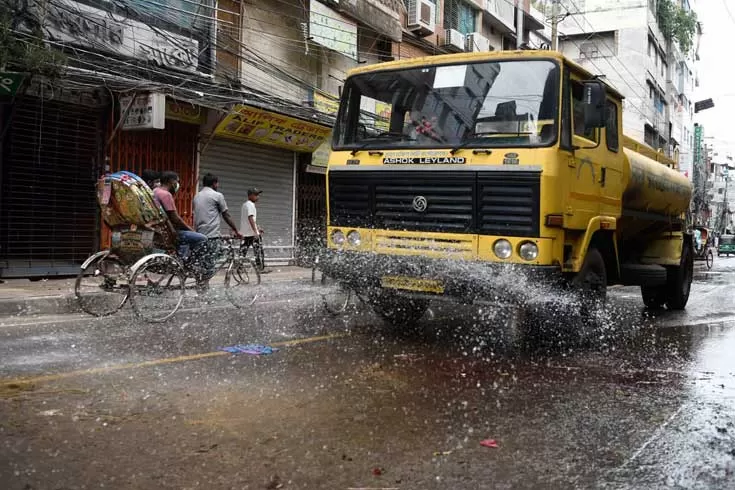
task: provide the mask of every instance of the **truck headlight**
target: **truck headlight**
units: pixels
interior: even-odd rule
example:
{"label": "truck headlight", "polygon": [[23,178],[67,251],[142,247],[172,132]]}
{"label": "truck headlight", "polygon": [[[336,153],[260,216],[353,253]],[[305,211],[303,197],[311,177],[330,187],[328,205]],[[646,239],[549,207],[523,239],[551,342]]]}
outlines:
{"label": "truck headlight", "polygon": [[519,250],[519,254],[522,259],[528,261],[532,261],[537,259],[539,252],[538,247],[535,243],[531,242],[525,242],[520,245]]}
{"label": "truck headlight", "polygon": [[331,237],[332,243],[333,243],[338,246],[342,246],[344,244],[345,240],[345,236],[343,232],[339,230],[337,230],[332,233]]}
{"label": "truck headlight", "polygon": [[507,240],[503,239],[500,239],[495,242],[493,246],[493,250],[496,256],[501,259],[507,259],[511,257],[512,253],[512,247],[511,243]]}
{"label": "truck headlight", "polygon": [[347,240],[350,245],[355,247],[360,245],[361,241],[361,236],[359,232],[355,230],[353,230],[347,234]]}

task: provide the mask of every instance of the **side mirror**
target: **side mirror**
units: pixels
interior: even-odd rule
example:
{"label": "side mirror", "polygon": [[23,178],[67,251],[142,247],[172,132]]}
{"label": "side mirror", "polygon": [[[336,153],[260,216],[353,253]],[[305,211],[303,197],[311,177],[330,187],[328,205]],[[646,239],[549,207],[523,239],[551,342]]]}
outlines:
{"label": "side mirror", "polygon": [[584,114],[585,128],[601,128],[605,127],[607,120],[606,107],[606,94],[605,85],[598,80],[584,82],[583,87]]}

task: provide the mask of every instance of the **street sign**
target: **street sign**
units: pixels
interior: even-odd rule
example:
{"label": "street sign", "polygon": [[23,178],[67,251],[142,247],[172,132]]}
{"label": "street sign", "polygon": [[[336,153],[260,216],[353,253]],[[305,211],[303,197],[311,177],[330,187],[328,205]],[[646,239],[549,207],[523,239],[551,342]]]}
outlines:
{"label": "street sign", "polygon": [[23,80],[25,79],[26,75],[22,73],[10,72],[0,72],[0,96],[13,96],[15,95]]}
{"label": "street sign", "polygon": [[702,148],[703,130],[703,126],[699,125],[696,125],[694,131],[694,165],[700,164],[702,160]]}

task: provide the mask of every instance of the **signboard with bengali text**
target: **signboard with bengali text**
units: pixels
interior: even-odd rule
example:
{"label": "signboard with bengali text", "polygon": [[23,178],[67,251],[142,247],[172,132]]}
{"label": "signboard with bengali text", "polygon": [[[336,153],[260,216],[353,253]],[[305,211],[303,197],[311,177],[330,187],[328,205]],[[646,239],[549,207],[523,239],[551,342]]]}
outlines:
{"label": "signboard with bengali text", "polygon": [[238,105],[233,108],[233,112],[224,119],[215,129],[215,134],[218,136],[282,148],[298,152],[312,153],[327,140],[331,132],[331,128],[246,105]]}

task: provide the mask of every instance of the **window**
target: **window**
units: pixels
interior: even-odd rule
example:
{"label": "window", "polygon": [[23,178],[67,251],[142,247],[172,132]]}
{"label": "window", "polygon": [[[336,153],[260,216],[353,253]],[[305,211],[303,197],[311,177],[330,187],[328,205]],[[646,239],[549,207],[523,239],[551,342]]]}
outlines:
{"label": "window", "polygon": [[580,83],[575,81],[571,81],[572,103],[573,125],[574,134],[596,142],[598,141],[597,130],[594,128],[586,128],[584,123],[585,103],[584,104],[583,85]]}
{"label": "window", "polygon": [[457,30],[465,35],[476,31],[475,20],[476,16],[475,11],[469,4],[462,0],[445,0],[444,7],[444,28]]}
{"label": "window", "polygon": [[619,150],[619,138],[618,119],[617,106],[613,101],[609,100],[607,104],[606,139],[606,142],[608,150],[616,152]]}
{"label": "window", "polygon": [[580,58],[587,59],[597,58],[601,56],[599,50],[597,43],[593,41],[589,41],[582,44],[580,48]]}

